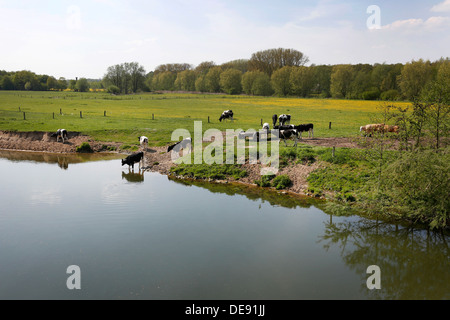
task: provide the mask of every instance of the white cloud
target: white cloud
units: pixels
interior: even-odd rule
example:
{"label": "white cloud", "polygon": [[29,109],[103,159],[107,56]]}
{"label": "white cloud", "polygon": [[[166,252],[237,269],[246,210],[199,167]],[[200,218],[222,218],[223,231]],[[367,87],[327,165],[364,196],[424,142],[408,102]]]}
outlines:
{"label": "white cloud", "polygon": [[382,29],[393,30],[418,31],[433,31],[440,28],[450,27],[450,17],[445,17],[438,16],[436,17],[431,17],[426,20],[420,19],[415,19],[399,20],[387,25],[383,26]]}
{"label": "white cloud", "polygon": [[431,9],[432,12],[450,12],[450,0],[446,0],[434,6]]}

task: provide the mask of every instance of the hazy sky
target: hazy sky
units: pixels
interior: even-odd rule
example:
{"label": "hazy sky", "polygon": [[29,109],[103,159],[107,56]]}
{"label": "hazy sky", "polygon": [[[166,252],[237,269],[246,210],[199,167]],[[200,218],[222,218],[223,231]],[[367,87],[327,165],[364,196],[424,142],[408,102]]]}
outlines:
{"label": "hazy sky", "polygon": [[[450,56],[450,0],[369,0],[320,1],[260,0],[179,0],[175,1],[143,0],[128,1],[114,0],[53,0],[0,0],[0,70],[12,71],[29,70],[37,73],[69,78],[79,77],[102,78],[108,66],[126,62],[137,62],[144,66],[147,72],[155,69],[158,65],[168,63],[189,63],[195,66],[204,61],[213,61],[218,64],[237,59],[249,59],[254,52],[272,48],[291,48],[304,52],[313,64],[364,63],[403,63],[420,58],[434,60]],[[380,21],[376,11],[367,12],[370,5],[378,5]]]}

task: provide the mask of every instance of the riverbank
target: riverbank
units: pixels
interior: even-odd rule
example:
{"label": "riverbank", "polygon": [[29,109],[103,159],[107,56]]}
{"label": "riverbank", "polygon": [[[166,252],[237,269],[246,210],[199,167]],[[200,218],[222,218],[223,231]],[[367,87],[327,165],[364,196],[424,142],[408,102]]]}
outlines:
{"label": "riverbank", "polygon": [[[40,152],[51,153],[72,154],[76,153],[76,148],[84,143],[88,143],[95,153],[108,152],[114,151],[119,154],[123,154],[124,157],[133,151],[121,149],[122,144],[115,142],[107,142],[97,141],[86,135],[76,132],[69,132],[68,139],[64,142],[57,142],[50,132],[42,132],[40,131],[30,132],[0,131],[0,149],[7,150]],[[296,164],[292,164],[284,167],[279,170],[279,175],[288,175],[293,184],[281,192],[304,196],[309,196],[307,179],[310,173],[320,167],[317,163],[307,164],[308,165]],[[148,171],[152,171],[167,175],[174,175],[171,169],[176,166],[171,159],[171,154],[167,152],[167,146],[149,147],[145,150],[145,162],[144,169]],[[246,172],[245,176],[238,179],[228,177],[224,180],[216,180],[216,182],[225,183],[237,183],[256,186],[255,181],[261,179],[261,164],[251,164],[245,163],[241,168]],[[350,147],[352,146],[356,147],[354,142],[347,138],[326,138],[322,139],[315,139],[303,140],[309,144],[319,146],[325,146],[334,145]]]}

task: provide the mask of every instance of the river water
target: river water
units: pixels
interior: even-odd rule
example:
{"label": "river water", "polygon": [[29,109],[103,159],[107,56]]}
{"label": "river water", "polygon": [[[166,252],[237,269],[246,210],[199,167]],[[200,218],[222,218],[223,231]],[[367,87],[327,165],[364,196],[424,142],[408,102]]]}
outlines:
{"label": "river water", "polygon": [[[368,299],[450,299],[449,236],[366,219],[358,216],[338,217],[324,213],[322,202],[282,195],[256,188],[174,180],[156,173],[129,172],[115,155],[105,158],[0,151],[0,299],[89,299],[214,300],[218,299],[239,300]],[[368,289],[367,281],[370,277],[370,283],[380,283],[380,289]],[[380,272],[372,274],[366,271],[372,265],[378,266]],[[68,278],[71,283],[80,284],[80,289],[69,290]],[[68,266],[78,266],[78,272],[68,271]]]}

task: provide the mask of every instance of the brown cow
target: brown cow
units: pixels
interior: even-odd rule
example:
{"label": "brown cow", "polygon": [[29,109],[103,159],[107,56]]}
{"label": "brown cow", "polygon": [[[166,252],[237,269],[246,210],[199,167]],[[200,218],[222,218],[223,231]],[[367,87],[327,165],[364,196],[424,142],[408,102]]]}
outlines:
{"label": "brown cow", "polygon": [[369,135],[373,133],[374,132],[383,132],[384,130],[385,125],[383,124],[367,124],[369,125],[361,126],[360,129],[360,133],[365,132],[365,134],[369,134]]}

